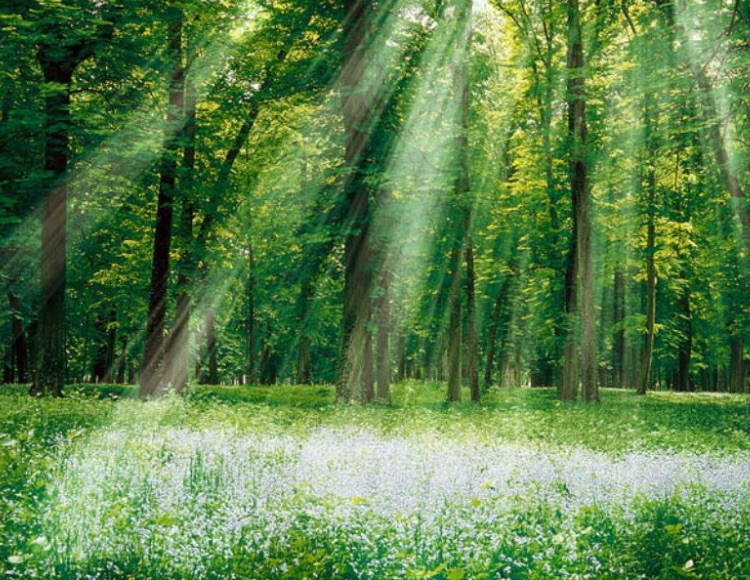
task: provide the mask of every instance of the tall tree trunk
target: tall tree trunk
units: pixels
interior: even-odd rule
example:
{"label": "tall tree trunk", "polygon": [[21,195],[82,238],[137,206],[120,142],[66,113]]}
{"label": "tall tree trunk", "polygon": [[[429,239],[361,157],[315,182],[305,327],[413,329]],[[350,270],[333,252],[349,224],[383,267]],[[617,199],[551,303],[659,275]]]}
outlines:
{"label": "tall tree trunk", "polygon": [[184,86],[185,112],[182,136],[184,150],[180,175],[182,195],[179,220],[179,237],[183,245],[178,257],[177,288],[175,294],[176,310],[168,343],[168,379],[177,393],[181,393],[186,389],[189,377],[190,357],[190,321],[192,309],[192,298],[196,289],[192,286],[195,280],[195,267],[193,251],[193,228],[194,212],[191,187],[196,158],[196,135],[197,131],[196,108],[196,90],[192,81],[187,80]]}
{"label": "tall tree trunk", "polygon": [[245,384],[253,384],[257,380],[256,373],[256,348],[255,297],[255,257],[253,248],[249,239],[246,250],[247,254],[247,265],[248,269],[245,287],[245,292],[247,304],[245,324]]}
{"label": "tall tree trunk", "polygon": [[54,84],[45,98],[45,120],[44,170],[47,174],[42,219],[41,248],[41,297],[40,301],[36,369],[29,394],[61,396],[66,377],[66,359],[65,354],[66,320],[65,295],[66,287],[67,209],[68,186],[66,178],[69,157],[70,105],[70,95],[72,75],[78,63],[56,59],[50,52],[54,48],[48,47],[39,51],[38,56],[46,83]]}
{"label": "tall tree trunk", "polygon": [[299,341],[296,374],[296,384],[310,384],[312,380],[310,353],[311,341],[308,335],[309,316],[314,296],[313,274],[305,276],[302,282],[299,299],[297,321],[298,332],[302,335]]}
{"label": "tall tree trunk", "polygon": [[581,369],[581,380],[583,384],[583,397],[586,402],[599,402],[596,346],[592,248],[591,244],[592,230],[590,213],[592,203],[590,186],[588,176],[588,136],[586,116],[585,67],[578,0],[568,0],[569,12],[570,41],[568,67],[572,76],[568,79],[569,99],[569,131],[572,136],[571,183],[578,239],[577,248],[578,252],[580,295]]}
{"label": "tall tree trunk", "polygon": [[479,383],[478,362],[478,343],[476,323],[476,277],[474,263],[474,252],[471,231],[471,209],[465,209],[465,224],[467,235],[465,254],[466,270],[466,304],[467,326],[467,371],[472,402],[481,402],[481,392]]}
{"label": "tall tree trunk", "polygon": [[345,133],[345,164],[350,172],[346,186],[346,209],[344,255],[344,301],[342,317],[342,340],[340,348],[338,374],[336,382],[337,397],[341,400],[361,399],[374,388],[369,383],[371,373],[367,372],[367,359],[372,360],[368,347],[372,343],[368,326],[370,310],[370,287],[371,271],[368,232],[368,218],[370,213],[369,188],[366,183],[366,170],[364,166],[369,146],[374,97],[366,79],[366,54],[371,34],[369,4],[358,0],[343,0],[346,13],[344,27],[344,53],[346,57],[341,76],[343,99],[343,117]]}
{"label": "tall tree trunk", "polygon": [[467,372],[470,385],[472,401],[479,401],[481,397],[478,378],[478,344],[476,326],[475,284],[473,246],[471,233],[473,205],[470,195],[468,136],[469,124],[469,86],[468,82],[472,28],[472,0],[456,0],[453,16],[456,33],[455,60],[453,66],[454,88],[454,104],[458,119],[456,130],[456,175],[454,187],[455,203],[461,214],[455,218],[452,230],[451,273],[449,339],[448,358],[448,402],[457,402],[461,401],[462,364],[461,366],[463,328],[461,323],[463,306],[460,294],[462,259],[466,266],[465,290],[466,294],[466,336]]}
{"label": "tall tree trunk", "polygon": [[454,277],[451,287],[449,304],[450,309],[448,335],[448,386],[447,401],[454,403],[462,402],[462,367],[461,363],[462,355],[462,316],[461,299],[459,290],[460,280],[460,262],[458,249],[454,248],[450,259],[453,265]]}
{"label": "tall tree trunk", "polygon": [[[645,342],[640,377],[637,393],[641,395],[645,395],[650,385],[655,334],[656,304],[655,229],[656,177],[653,159],[646,160],[649,165],[647,181],[647,230],[646,263],[646,305],[647,313]],[[649,111],[650,107],[646,106],[646,121],[649,157],[655,153],[651,140],[652,131]]]}
{"label": "tall tree trunk", "polygon": [[165,135],[166,145],[161,164],[153,250],[146,338],[140,377],[140,396],[144,398],[163,395],[167,391],[165,351],[165,326],[168,292],[168,280],[170,269],[170,253],[172,238],[173,209],[177,167],[177,154],[183,114],[184,94],[184,71],[182,61],[182,13],[180,8],[172,8],[169,15],[168,30],[168,56],[172,69],[169,81],[169,99]]}

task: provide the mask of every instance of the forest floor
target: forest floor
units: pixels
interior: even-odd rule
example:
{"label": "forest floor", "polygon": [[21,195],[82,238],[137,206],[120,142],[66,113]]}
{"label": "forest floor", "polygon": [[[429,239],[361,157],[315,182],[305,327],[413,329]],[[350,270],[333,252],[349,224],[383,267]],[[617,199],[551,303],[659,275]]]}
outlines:
{"label": "forest floor", "polygon": [[407,382],[394,386],[392,406],[335,405],[332,387],[195,387],[187,397],[144,403],[129,396],[133,391],[123,387],[71,387],[63,400],[28,399],[18,387],[0,387],[0,569],[6,577],[77,578],[468,578],[663,578],[750,579],[750,409],[744,396],[652,393],[643,399],[624,391],[604,390],[601,405],[560,404],[550,389],[493,390],[482,405],[443,406],[444,385]]}

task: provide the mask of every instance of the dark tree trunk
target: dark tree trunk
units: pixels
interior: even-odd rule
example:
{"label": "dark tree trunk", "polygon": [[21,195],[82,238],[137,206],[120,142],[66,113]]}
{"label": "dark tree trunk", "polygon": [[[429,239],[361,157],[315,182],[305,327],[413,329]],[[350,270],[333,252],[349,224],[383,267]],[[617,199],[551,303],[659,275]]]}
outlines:
{"label": "dark tree trunk", "polygon": [[11,345],[11,352],[12,354],[10,368],[15,370],[8,382],[12,382],[14,373],[18,383],[25,384],[28,379],[27,373],[28,359],[28,346],[23,321],[21,314],[21,303],[19,298],[12,292],[8,292],[8,300],[11,311],[11,330],[12,334]]}
{"label": "dark tree trunk", "polygon": [[340,400],[363,399],[374,389],[371,380],[372,373],[367,372],[367,361],[371,359],[371,340],[368,324],[370,312],[371,268],[368,236],[370,207],[365,164],[369,144],[374,96],[365,79],[366,54],[371,34],[369,4],[358,0],[343,0],[346,12],[344,28],[344,48],[345,60],[341,76],[343,91],[343,115],[345,134],[345,164],[350,172],[346,186],[346,206],[344,254],[344,301],[342,319],[342,336],[336,385],[337,395]]}
{"label": "dark tree trunk", "polygon": [[483,388],[486,390],[490,388],[492,380],[495,363],[496,349],[496,344],[502,316],[503,308],[507,300],[510,283],[510,276],[506,276],[496,297],[494,302],[489,330],[483,382]]}
{"label": "dark tree trunk", "polygon": [[302,283],[299,301],[298,327],[301,334],[302,335],[299,342],[296,375],[296,380],[297,384],[310,384],[312,380],[310,353],[311,342],[309,337],[307,328],[310,309],[312,305],[314,290],[311,276],[306,276]]}
{"label": "dark tree trunk", "polygon": [[273,351],[271,344],[272,327],[270,321],[266,321],[266,334],[264,338],[263,345],[261,352],[260,371],[260,382],[264,385],[272,385],[277,382],[278,366],[278,357]]}
{"label": "dark tree trunk", "polygon": [[580,287],[580,321],[581,367],[580,376],[583,386],[583,397],[586,402],[599,402],[596,350],[592,249],[591,244],[591,192],[588,175],[588,135],[586,113],[585,67],[579,5],[578,0],[568,0],[569,21],[568,84],[569,112],[569,134],[572,140],[570,165],[572,198],[577,240],[577,270]]}
{"label": "dark tree trunk", "polygon": [[729,385],[729,391],[733,393],[744,393],[746,389],[746,371],[744,353],[744,338],[734,336],[730,338],[730,362]]}
{"label": "dark tree trunk", "polygon": [[462,367],[461,363],[462,355],[462,307],[459,289],[460,283],[460,261],[458,248],[454,248],[451,258],[453,280],[450,293],[450,315],[448,333],[448,389],[447,398],[448,402],[461,402],[462,396]]}
{"label": "dark tree trunk", "polygon": [[196,140],[197,126],[195,85],[188,80],[185,84],[185,107],[184,128],[182,134],[184,150],[180,175],[182,195],[178,231],[182,246],[179,253],[177,264],[177,289],[175,293],[176,310],[168,343],[167,357],[168,379],[177,393],[183,393],[188,384],[190,363],[190,325],[196,268],[193,247],[193,228],[194,212],[191,187],[196,158]]}
{"label": "dark tree trunk", "polygon": [[66,289],[67,199],[68,186],[66,176],[69,157],[70,105],[70,86],[73,72],[79,63],[75,60],[60,60],[51,55],[53,48],[48,47],[39,50],[38,57],[46,83],[55,83],[56,87],[45,97],[45,132],[44,169],[47,174],[42,219],[41,250],[41,298],[40,302],[36,370],[29,394],[61,396],[66,377],[65,343],[66,325],[65,293]]}
{"label": "dark tree trunk", "polygon": [[478,374],[478,344],[476,322],[475,276],[473,243],[470,231],[471,225],[471,210],[466,211],[467,244],[465,252],[466,268],[466,301],[467,323],[467,370],[472,402],[481,402],[481,395]]}
{"label": "dark tree trunk", "polygon": [[111,382],[114,365],[114,354],[116,334],[115,324],[116,320],[116,313],[113,309],[109,309],[105,315],[97,314],[94,324],[96,338],[98,343],[92,367],[92,381],[98,383],[106,383]]}
{"label": "dark tree trunk", "polygon": [[649,170],[647,186],[648,190],[647,209],[647,236],[646,259],[646,302],[647,316],[645,342],[639,383],[637,393],[645,396],[651,381],[651,372],[655,334],[656,304],[656,280],[655,257],[655,199],[656,181],[655,170],[653,164]]}
{"label": "dark tree trunk", "polygon": [[127,353],[129,338],[124,335],[120,335],[120,342],[121,346],[116,365],[116,376],[115,381],[119,384],[125,384],[125,378],[127,362]]}
{"label": "dark tree trunk", "polygon": [[251,384],[257,380],[256,373],[256,359],[255,346],[256,342],[255,307],[255,261],[254,252],[252,247],[249,242],[247,247],[248,263],[248,271],[246,283],[247,312],[246,319],[246,381]]}
{"label": "dark tree trunk", "polygon": [[399,334],[397,348],[398,352],[397,365],[397,380],[400,382],[406,379],[407,375],[407,356],[406,358],[407,340],[404,329]]}
{"label": "dark tree trunk", "polygon": [[149,297],[148,317],[144,353],[140,375],[140,396],[144,398],[161,396],[167,392],[165,326],[168,292],[168,280],[170,269],[170,252],[172,240],[173,207],[175,191],[180,128],[182,123],[184,94],[184,71],[182,63],[182,14],[180,9],[176,8],[171,10],[168,26],[168,57],[172,66],[170,77],[166,132],[166,149],[161,162]]}
{"label": "dark tree trunk", "polygon": [[624,386],[625,335],[623,326],[625,314],[625,278],[621,265],[615,267],[614,278],[613,319],[613,324],[615,327],[615,332],[612,356],[613,378],[613,386],[620,388]]}

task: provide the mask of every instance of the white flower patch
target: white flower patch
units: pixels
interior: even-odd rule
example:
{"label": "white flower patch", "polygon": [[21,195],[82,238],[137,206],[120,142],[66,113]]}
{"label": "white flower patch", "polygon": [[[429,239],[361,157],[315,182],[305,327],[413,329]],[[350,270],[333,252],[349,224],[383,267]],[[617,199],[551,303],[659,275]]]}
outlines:
{"label": "white flower patch", "polygon": [[[119,561],[135,552],[147,560],[167,561],[177,573],[201,578],[211,557],[231,560],[238,547],[266,559],[286,545],[292,555],[292,529],[312,537],[323,533],[358,548],[351,565],[364,577],[377,577],[378,567],[405,565],[425,554],[434,554],[435,561],[482,561],[482,547],[504,541],[526,507],[554,508],[570,519],[552,538],[546,528],[525,522],[526,535],[510,536],[518,546],[537,544],[549,551],[563,547],[572,562],[576,557],[576,540],[588,531],[576,529],[572,517],[587,505],[627,514],[638,497],[668,498],[680,493],[690,498],[697,488],[716,499],[717,509],[729,514],[750,500],[750,453],[730,455],[634,451],[615,456],[580,448],[534,447],[483,440],[454,440],[438,433],[391,437],[369,430],[349,428],[322,428],[294,435],[248,433],[244,431],[155,427],[140,429],[128,427],[96,432],[64,459],[51,491],[43,532],[62,561]],[[542,563],[546,553],[541,547],[534,557]]]}

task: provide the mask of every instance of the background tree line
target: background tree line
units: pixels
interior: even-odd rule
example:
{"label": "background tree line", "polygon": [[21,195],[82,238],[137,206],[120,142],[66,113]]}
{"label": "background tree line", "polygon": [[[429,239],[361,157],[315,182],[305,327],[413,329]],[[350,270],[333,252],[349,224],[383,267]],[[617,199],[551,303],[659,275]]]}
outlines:
{"label": "background tree line", "polygon": [[60,394],[65,382],[139,382],[144,397],[184,388],[190,378],[207,383],[335,382],[341,399],[389,400],[389,382],[407,377],[448,381],[448,399],[460,400],[464,384],[475,401],[492,385],[556,386],[562,399],[598,400],[598,386],[744,391],[746,387],[749,308],[750,211],[747,204],[750,7],[738,0],[566,0],[237,1],[6,1],[0,9],[0,230],[4,297],[0,328],[5,382],[31,383],[32,394]]}

